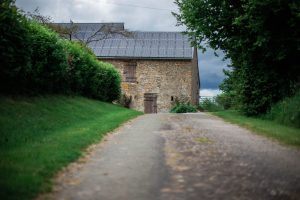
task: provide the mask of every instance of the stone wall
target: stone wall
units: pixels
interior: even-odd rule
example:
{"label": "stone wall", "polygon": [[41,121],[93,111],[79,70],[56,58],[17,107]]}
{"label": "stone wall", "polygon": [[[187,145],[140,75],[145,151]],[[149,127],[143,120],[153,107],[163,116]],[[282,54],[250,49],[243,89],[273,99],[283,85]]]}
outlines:
{"label": "stone wall", "polygon": [[194,105],[198,105],[199,103],[199,96],[200,82],[200,78],[198,64],[198,55],[197,50],[198,49],[194,48],[192,64],[192,81],[191,98],[191,103]]}
{"label": "stone wall", "polygon": [[[108,62],[114,65],[120,72],[123,77],[122,86],[122,92],[126,93],[127,95],[132,96],[132,102],[130,107],[140,111],[144,111],[144,93],[157,93],[157,112],[168,112],[172,106],[174,102],[175,98],[185,98],[190,101],[192,101],[191,97],[197,95],[192,94],[192,82],[194,82],[192,78],[192,61],[190,60],[144,60],[124,60],[100,59],[103,61]],[[126,82],[123,75],[124,67],[128,62],[137,62],[136,71],[136,82],[132,83]]]}

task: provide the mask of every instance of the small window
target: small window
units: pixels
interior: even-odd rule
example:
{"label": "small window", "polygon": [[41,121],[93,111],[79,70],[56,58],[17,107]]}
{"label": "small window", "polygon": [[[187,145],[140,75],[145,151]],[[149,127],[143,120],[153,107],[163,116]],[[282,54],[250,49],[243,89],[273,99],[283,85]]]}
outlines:
{"label": "small window", "polygon": [[172,95],[171,97],[171,101],[174,101],[174,97]]}
{"label": "small window", "polygon": [[124,73],[123,71],[124,77],[125,82],[136,82],[136,66],[137,66],[136,62],[130,62],[126,64],[125,63],[124,69]]}

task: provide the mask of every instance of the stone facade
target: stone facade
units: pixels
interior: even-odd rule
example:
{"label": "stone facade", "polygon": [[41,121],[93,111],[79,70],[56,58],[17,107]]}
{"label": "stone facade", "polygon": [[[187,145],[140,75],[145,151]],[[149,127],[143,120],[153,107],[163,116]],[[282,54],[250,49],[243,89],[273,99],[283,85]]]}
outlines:
{"label": "stone facade", "polygon": [[[130,106],[132,108],[139,111],[144,111],[144,95],[148,93],[155,93],[157,96],[157,112],[169,112],[176,98],[183,98],[194,104],[198,104],[199,92],[199,80],[197,59],[191,60],[137,60],[119,59],[121,60],[113,59],[100,59],[103,61],[111,63],[119,70],[122,77],[122,92],[132,97],[132,102]],[[124,68],[129,63],[136,63],[136,68],[135,72],[136,80],[133,82],[126,82],[126,78],[124,74]]]}

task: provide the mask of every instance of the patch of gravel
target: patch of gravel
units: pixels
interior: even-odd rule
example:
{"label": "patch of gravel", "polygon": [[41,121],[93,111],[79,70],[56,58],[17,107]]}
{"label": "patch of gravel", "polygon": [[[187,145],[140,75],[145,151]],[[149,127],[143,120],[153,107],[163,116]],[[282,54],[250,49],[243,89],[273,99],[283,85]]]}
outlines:
{"label": "patch of gravel", "polygon": [[202,113],[195,114],[184,114],[164,115],[164,124],[160,131],[165,140],[165,155],[170,177],[161,190],[161,199],[166,200],[180,200],[184,199],[193,200],[206,199],[223,200],[246,200],[250,199],[261,200],[272,199],[277,200],[295,200],[300,199],[300,153],[299,149],[284,146],[274,141],[252,133],[235,125],[230,124],[218,118]]}

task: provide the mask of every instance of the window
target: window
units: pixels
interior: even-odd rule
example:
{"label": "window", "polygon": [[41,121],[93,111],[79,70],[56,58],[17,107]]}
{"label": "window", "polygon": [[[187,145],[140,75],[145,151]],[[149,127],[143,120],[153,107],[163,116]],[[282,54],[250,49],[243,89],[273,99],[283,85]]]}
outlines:
{"label": "window", "polygon": [[125,82],[136,82],[136,66],[137,66],[136,62],[129,62],[125,64],[123,74],[124,74],[124,78]]}

